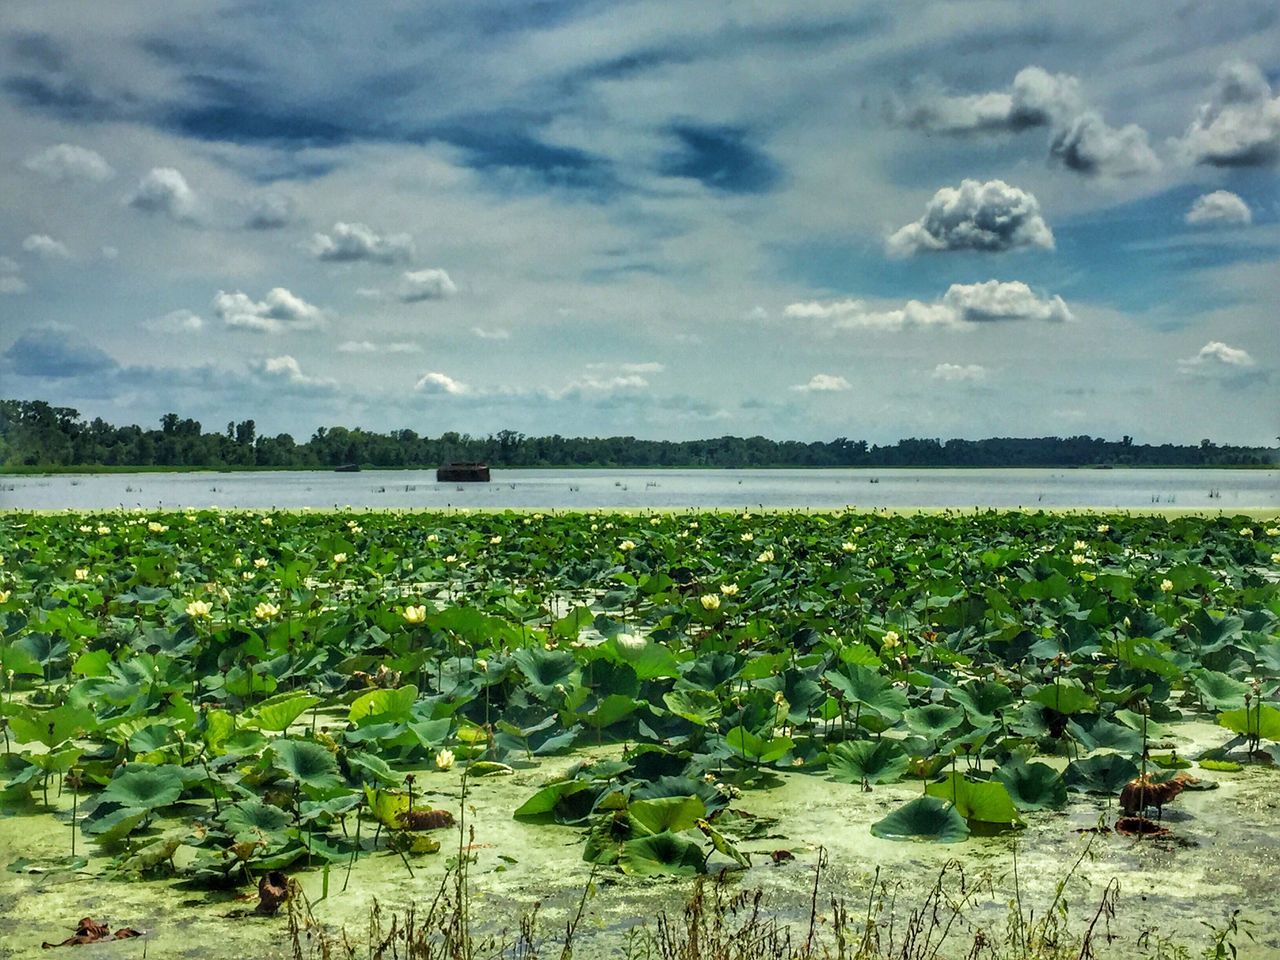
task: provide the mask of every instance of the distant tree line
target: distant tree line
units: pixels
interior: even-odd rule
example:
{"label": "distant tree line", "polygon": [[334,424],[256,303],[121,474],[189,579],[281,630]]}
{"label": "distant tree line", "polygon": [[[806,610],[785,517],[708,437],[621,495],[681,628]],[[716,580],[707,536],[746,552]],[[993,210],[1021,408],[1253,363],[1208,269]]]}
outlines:
{"label": "distant tree line", "polygon": [[680,441],[643,440],[627,436],[596,438],[552,436],[532,437],[508,430],[485,436],[447,432],[433,439],[407,429],[381,433],[343,427],[322,427],[301,444],[288,434],[260,435],[253,419],[229,423],[223,431],[207,433],[199,422],[170,413],[161,418],[159,429],[111,425],[99,417],[87,422],[77,410],[40,401],[0,400],[0,464],[7,468],[115,466],[197,468],[330,468],[351,463],[373,468],[427,467],[458,460],[484,461],[495,467],[828,467],[858,466],[1059,467],[1118,465],[1145,466],[1253,466],[1280,462],[1280,449],[1218,445],[1205,438],[1198,445],[1138,444],[1128,435],[1115,442],[1087,436],[969,440],[905,439],[884,447],[842,437],[823,442],[778,441],[759,436]]}

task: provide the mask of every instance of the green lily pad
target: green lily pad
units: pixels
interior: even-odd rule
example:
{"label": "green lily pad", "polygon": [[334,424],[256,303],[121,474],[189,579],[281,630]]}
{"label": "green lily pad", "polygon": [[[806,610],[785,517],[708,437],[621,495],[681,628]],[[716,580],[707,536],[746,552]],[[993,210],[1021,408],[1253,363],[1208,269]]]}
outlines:
{"label": "green lily pad", "polygon": [[839,743],[829,752],[828,769],[835,779],[845,783],[860,784],[864,782],[872,784],[894,783],[901,779],[908,770],[910,759],[905,749],[894,741],[886,739]]}
{"label": "green lily pad", "polygon": [[959,842],[967,839],[970,833],[969,826],[953,805],[935,797],[926,795],[911,801],[872,825],[871,832],[876,837],[892,840],[915,840],[945,843]]}

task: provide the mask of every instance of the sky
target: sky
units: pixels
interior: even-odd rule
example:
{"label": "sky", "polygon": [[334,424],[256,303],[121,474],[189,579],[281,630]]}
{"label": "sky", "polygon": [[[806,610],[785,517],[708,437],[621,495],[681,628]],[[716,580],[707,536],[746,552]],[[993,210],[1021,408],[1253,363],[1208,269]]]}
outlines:
{"label": "sky", "polygon": [[49,400],[116,423],[155,424],[167,410],[201,420],[208,430],[242,418],[304,440],[320,425],[464,432],[691,438],[731,434],[793,439],[1090,435],[1153,441],[1273,444],[1280,428],[1280,9],[1276,2],[838,2],[337,0],[3,0],[0,20],[0,397]]}

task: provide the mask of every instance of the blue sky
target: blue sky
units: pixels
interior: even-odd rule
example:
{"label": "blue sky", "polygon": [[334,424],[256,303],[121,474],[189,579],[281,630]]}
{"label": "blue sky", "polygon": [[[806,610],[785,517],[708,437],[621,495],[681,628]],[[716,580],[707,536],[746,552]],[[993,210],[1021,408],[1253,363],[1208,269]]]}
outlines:
{"label": "blue sky", "polygon": [[937,3],[415,2],[80,2],[5,0],[0,22],[0,395],[52,400],[113,421],[153,423],[169,409],[213,425],[254,416],[261,430],[307,436],[322,423],[415,429],[671,437],[761,433],[780,438],[1129,434],[1141,440],[1270,443],[1280,430],[1280,11],[1272,1],[1224,5]]}

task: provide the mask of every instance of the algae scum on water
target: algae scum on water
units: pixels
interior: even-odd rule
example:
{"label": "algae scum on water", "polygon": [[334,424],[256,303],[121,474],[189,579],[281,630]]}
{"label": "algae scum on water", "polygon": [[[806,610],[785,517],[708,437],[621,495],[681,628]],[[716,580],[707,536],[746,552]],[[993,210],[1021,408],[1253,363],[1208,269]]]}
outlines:
{"label": "algae scum on water", "polygon": [[1174,943],[1262,957],[1280,950],[1277,904],[1280,762],[1280,521],[1230,517],[952,513],[913,517],[857,514],[314,514],[198,512],[0,515],[3,759],[0,768],[0,947],[17,957],[70,939],[69,949],[133,956],[376,955],[378,935],[408,956],[552,955],[569,929],[576,955],[733,956],[1178,956]]}

